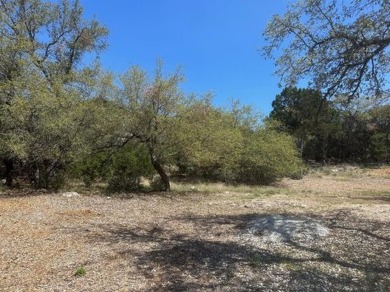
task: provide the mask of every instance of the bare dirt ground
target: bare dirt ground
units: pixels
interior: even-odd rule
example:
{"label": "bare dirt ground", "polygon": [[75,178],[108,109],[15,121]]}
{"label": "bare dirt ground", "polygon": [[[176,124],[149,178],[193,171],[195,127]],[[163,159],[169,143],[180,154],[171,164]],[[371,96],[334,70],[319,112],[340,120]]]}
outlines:
{"label": "bare dirt ground", "polygon": [[181,192],[170,194],[143,194],[115,197],[93,194],[77,196],[47,193],[27,193],[23,191],[4,191],[0,196],[0,291],[390,291],[390,168],[367,170],[351,168],[333,168],[325,171],[312,173],[299,180],[284,180],[274,187],[255,188],[248,192]]}

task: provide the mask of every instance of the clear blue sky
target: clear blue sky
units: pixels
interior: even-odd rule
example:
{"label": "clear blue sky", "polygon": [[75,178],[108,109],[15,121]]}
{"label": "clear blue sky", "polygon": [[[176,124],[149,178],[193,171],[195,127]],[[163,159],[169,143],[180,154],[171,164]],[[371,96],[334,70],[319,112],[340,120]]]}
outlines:
{"label": "clear blue sky", "polygon": [[211,91],[215,94],[214,104],[222,106],[228,105],[230,98],[238,99],[244,104],[253,105],[265,115],[272,109],[271,102],[281,90],[277,85],[279,80],[273,74],[275,69],[272,60],[266,60],[258,53],[263,41],[261,35],[267,23],[274,14],[284,13],[287,4],[286,0],[273,1],[251,0],[87,0],[80,0],[87,18],[94,17],[109,29],[108,48],[100,57],[105,68],[119,73],[123,72],[131,65],[139,65],[152,73],[157,58],[163,58],[167,73],[181,65],[187,80],[182,85],[184,92],[201,94]]}

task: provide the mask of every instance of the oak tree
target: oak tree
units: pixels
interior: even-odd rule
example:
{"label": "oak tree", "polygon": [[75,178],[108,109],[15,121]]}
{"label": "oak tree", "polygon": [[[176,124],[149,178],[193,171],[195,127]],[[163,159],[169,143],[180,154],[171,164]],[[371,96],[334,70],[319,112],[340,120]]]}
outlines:
{"label": "oak tree", "polygon": [[287,11],[284,15],[274,15],[263,33],[268,44],[262,49],[265,56],[276,59],[277,73],[286,86],[295,86],[297,82],[302,80],[311,82],[311,86],[323,93],[325,98],[331,98],[340,95],[346,96],[349,100],[361,97],[389,98],[389,89],[387,79],[390,72],[390,56],[389,52],[390,38],[390,0],[351,0],[347,1],[331,0],[298,0],[289,5]]}
{"label": "oak tree", "polygon": [[[95,20],[86,20],[83,16],[83,10],[78,1],[62,0],[57,2],[40,0],[0,0],[0,134],[3,138],[0,144],[0,155],[6,167],[7,176],[12,173],[13,161],[22,159],[34,169],[40,173],[38,181],[42,181],[42,173],[46,174],[44,186],[53,171],[66,161],[59,162],[59,158],[68,157],[71,150],[79,148],[79,135],[83,119],[81,108],[82,84],[88,83],[96,71],[92,63],[83,64],[84,58],[104,49],[107,30]],[[12,177],[7,177],[7,184],[12,185]]]}

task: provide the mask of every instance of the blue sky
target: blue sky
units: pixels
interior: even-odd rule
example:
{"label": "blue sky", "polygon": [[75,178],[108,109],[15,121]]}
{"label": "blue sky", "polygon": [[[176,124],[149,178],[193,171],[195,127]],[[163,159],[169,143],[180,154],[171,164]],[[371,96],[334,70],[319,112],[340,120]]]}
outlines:
{"label": "blue sky", "polygon": [[281,90],[277,85],[279,80],[273,73],[275,69],[272,60],[265,60],[258,52],[263,43],[261,34],[272,15],[284,13],[288,1],[231,0],[101,0],[80,0],[87,18],[94,17],[109,29],[108,48],[100,57],[105,68],[118,73],[124,72],[130,65],[138,65],[152,73],[157,58],[163,59],[168,73],[180,65],[187,79],[182,86],[184,92],[202,94],[211,91],[215,94],[214,103],[219,106],[229,105],[229,98],[239,99],[243,103],[252,105],[264,114],[270,113],[272,101]]}

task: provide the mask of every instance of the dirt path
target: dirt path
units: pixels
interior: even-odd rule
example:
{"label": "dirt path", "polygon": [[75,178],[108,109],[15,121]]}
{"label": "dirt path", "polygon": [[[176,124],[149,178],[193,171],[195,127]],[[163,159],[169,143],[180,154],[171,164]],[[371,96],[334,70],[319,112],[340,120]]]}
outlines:
{"label": "dirt path", "polygon": [[[162,195],[140,195],[125,199],[93,195],[89,196],[69,197],[58,194],[31,195],[20,197],[4,193],[0,199],[0,291],[314,291],[390,291],[390,176],[385,175],[362,174],[351,176],[339,174],[314,174],[297,181],[285,180],[277,187],[251,193],[227,193],[207,194],[197,193]],[[267,240],[267,235],[279,233],[281,237],[277,241]],[[316,237],[316,224],[327,231]],[[85,275],[74,276],[80,267],[85,268]],[[256,226],[253,222],[264,222]]]}

